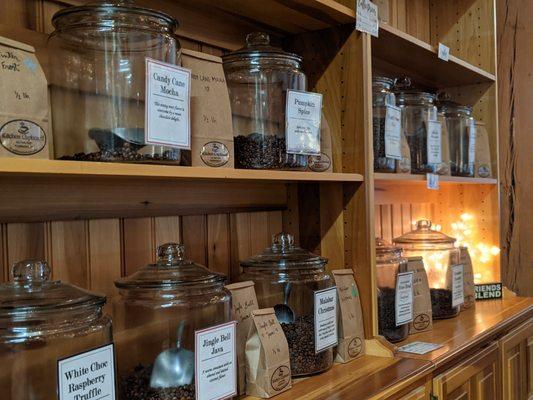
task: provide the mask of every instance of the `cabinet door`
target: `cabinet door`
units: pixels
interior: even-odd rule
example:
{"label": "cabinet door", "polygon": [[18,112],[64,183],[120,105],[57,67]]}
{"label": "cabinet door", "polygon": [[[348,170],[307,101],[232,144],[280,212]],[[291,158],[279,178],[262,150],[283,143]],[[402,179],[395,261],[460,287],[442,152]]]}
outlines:
{"label": "cabinet door", "polygon": [[439,400],[501,400],[498,343],[491,343],[489,346],[433,379],[433,395]]}
{"label": "cabinet door", "polygon": [[503,388],[503,400],[527,400],[533,396],[533,380],[532,376],[533,362],[532,358],[533,354],[533,319],[529,319],[526,323],[515,329],[505,336],[500,340]]}
{"label": "cabinet door", "polygon": [[410,392],[399,399],[400,400],[429,400],[429,393],[428,389],[427,391],[425,386],[416,389]]}

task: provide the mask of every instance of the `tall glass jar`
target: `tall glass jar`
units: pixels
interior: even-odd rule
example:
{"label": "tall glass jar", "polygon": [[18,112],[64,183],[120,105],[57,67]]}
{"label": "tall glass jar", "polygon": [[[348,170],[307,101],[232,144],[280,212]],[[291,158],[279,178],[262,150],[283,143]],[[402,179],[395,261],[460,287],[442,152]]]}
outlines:
{"label": "tall glass jar", "polygon": [[178,64],[180,57],[180,44],[174,32],[178,25],[176,20],[166,14],[134,5],[132,0],[102,0],[87,5],[66,8],[56,13],[52,20],[55,30],[49,37],[48,44],[51,66],[49,79],[54,130],[54,145],[56,158],[74,160],[138,162],[180,164],[180,149],[158,145],[147,145],[145,141],[145,63],[147,58],[172,64]]}
{"label": "tall glass jar", "polygon": [[115,281],[120,295],[114,303],[114,314],[116,331],[115,340],[117,352],[120,400],[168,399],[195,399],[194,371],[195,331],[231,321],[231,293],[223,287],[227,277],[185,259],[183,244],[168,243],[157,248],[157,262],[141,268],[132,275]]}
{"label": "tall glass jar", "polygon": [[328,260],[313,254],[295,245],[293,235],[282,233],[273,236],[272,245],[262,253],[242,262],[243,272],[239,277],[240,281],[254,281],[259,307],[264,308],[273,307],[279,310],[281,304],[289,310],[284,314],[284,318],[280,318],[278,310],[276,314],[287,339],[289,348],[292,376],[299,376],[322,372],[330,368],[333,363],[333,349],[331,348],[315,353],[314,293],[319,290],[326,289],[334,286],[333,278],[325,269]]}
{"label": "tall glass jar", "polygon": [[[48,400],[58,398],[58,361],[112,343],[112,326],[110,318],[104,315],[102,309],[106,300],[104,296],[91,293],[75,286],[51,280],[51,270],[45,261],[32,259],[15,263],[11,270],[11,282],[0,284],[0,361],[2,365],[0,369],[0,391],[2,399],[7,400],[29,399],[34,400]],[[85,394],[82,389],[78,394]]]}
{"label": "tall glass jar", "polygon": [[246,38],[246,46],[223,57],[224,68],[230,96],[234,135],[235,163],[236,168],[251,169],[287,169],[306,170],[308,155],[290,154],[286,152],[285,119],[287,90],[306,91],[306,77],[301,68],[302,58],[296,55],[271,46],[269,35],[262,33],[251,33]]}
{"label": "tall glass jar", "polygon": [[474,120],[472,116],[472,108],[447,100],[437,102],[439,110],[444,115],[448,131],[449,138],[450,160],[451,174],[457,176],[474,177],[475,150],[475,138],[472,139],[471,133],[475,134]]}
{"label": "tall glass jar", "polygon": [[385,134],[386,120],[388,110],[392,107],[396,107],[396,101],[395,94],[391,91],[394,84],[394,79],[383,77],[374,77],[372,81],[373,119],[373,138],[374,160],[374,171],[391,173],[396,172],[405,173],[409,173],[411,167],[408,146],[405,135],[401,131],[401,158],[398,159],[386,156]]}
{"label": "tall glass jar", "polygon": [[396,282],[399,273],[407,272],[407,260],[402,257],[402,249],[391,245],[383,240],[378,238],[376,241],[376,265],[378,294],[379,334],[383,336],[391,342],[398,342],[405,339],[408,335],[409,323],[399,324],[396,323]]}
{"label": "tall glass jar", "polygon": [[458,248],[454,247],[456,239],[435,230],[431,229],[432,225],[431,221],[427,220],[418,220],[414,230],[392,240],[394,243],[402,248],[403,252],[406,257],[422,257],[427,274],[430,290],[432,306],[433,319],[440,319],[454,317],[459,313],[460,306],[453,306],[452,291],[452,267],[460,263],[460,253]]}

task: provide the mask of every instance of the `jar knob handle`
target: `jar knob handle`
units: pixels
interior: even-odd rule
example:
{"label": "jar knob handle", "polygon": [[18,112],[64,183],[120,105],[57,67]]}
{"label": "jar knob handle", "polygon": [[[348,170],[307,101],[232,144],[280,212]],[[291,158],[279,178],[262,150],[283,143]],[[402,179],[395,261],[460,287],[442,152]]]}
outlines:
{"label": "jar knob handle", "polygon": [[417,229],[422,229],[426,230],[431,228],[432,224],[431,221],[426,219],[421,219],[423,220],[418,220],[416,224]]}
{"label": "jar knob handle", "polygon": [[172,262],[179,261],[183,261],[185,252],[185,245],[178,243],[166,243],[157,247],[157,264],[165,264],[170,265],[174,263]]}
{"label": "jar knob handle", "polygon": [[272,237],[272,247],[276,248],[287,249],[294,247],[294,236],[288,233],[282,232],[281,233],[275,234]]}
{"label": "jar knob handle", "polygon": [[11,271],[11,277],[14,282],[21,283],[42,283],[50,280],[51,274],[51,269],[46,261],[35,259],[26,259],[13,264]]}
{"label": "jar knob handle", "polygon": [[261,32],[251,32],[253,33],[249,33],[246,37],[246,43],[248,47],[255,46],[266,46],[270,45],[270,37],[267,33]]}

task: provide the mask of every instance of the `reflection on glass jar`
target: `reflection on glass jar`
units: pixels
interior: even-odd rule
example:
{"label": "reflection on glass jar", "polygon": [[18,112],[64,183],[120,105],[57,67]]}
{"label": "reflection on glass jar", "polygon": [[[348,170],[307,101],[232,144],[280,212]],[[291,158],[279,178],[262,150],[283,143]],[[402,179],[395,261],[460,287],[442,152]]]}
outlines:
{"label": "reflection on glass jar", "polygon": [[427,220],[419,220],[414,230],[397,238],[393,239],[394,243],[402,248],[403,252],[406,257],[422,257],[427,274],[431,295],[433,319],[438,319],[454,317],[459,313],[460,306],[452,307],[452,266],[459,264],[460,258],[459,248],[453,247],[456,239],[448,236],[440,232],[431,229],[431,221]]}
{"label": "reflection on glass jar", "polygon": [[118,367],[120,400],[138,400],[150,398],[162,398],[195,399],[194,372],[195,331],[231,321],[231,293],[223,287],[227,277],[185,259],[183,245],[170,243],[158,247],[157,263],[147,265],[128,277],[117,280],[115,284],[119,289],[120,297],[114,302],[115,338]]}
{"label": "reflection on glass jar", "polygon": [[264,33],[250,33],[246,39],[246,46],[223,57],[225,73],[230,96],[234,134],[235,164],[236,168],[251,169],[290,169],[303,170],[307,168],[307,155],[291,154],[286,153],[285,121],[287,89],[306,91],[306,76],[301,70],[301,57],[271,46],[269,36]]}
{"label": "reflection on glass jar", "polygon": [[258,302],[261,308],[275,307],[276,315],[286,336],[289,348],[292,375],[297,376],[313,374],[329,369],[333,363],[333,348],[327,349],[315,354],[314,315],[314,292],[334,286],[332,277],[324,270],[328,260],[295,246],[292,235],[282,233],[273,236],[272,246],[268,248],[262,253],[242,262],[243,272],[239,277],[240,281],[254,281]]}
{"label": "reflection on glass jar", "polygon": [[180,164],[180,149],[165,146],[145,145],[145,60],[148,58],[176,65],[179,64],[180,44],[174,33],[178,22],[167,14],[135,6],[131,1],[107,0],[82,6],[65,8],[55,14],[52,21],[55,30],[50,36],[48,43],[51,65],[49,78],[54,128],[54,145],[56,158],[75,160],[140,162]]}
{"label": "reflection on glass jar", "polygon": [[58,361],[112,343],[112,327],[110,318],[104,315],[102,309],[105,303],[105,297],[91,293],[75,286],[51,280],[51,268],[42,260],[26,260],[15,264],[11,271],[11,282],[0,285],[0,361],[3,366],[0,370],[0,392],[3,400],[18,400],[22,399],[43,400],[56,399],[58,378]]}

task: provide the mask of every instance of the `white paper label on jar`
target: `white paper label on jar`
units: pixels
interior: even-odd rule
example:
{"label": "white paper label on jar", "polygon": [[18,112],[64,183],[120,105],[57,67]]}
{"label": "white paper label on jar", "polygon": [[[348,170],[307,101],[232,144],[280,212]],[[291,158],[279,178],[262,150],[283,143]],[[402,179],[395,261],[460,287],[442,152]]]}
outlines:
{"label": "white paper label on jar", "polygon": [[444,61],[449,61],[449,58],[450,48],[445,45],[441,43],[439,43],[438,48],[438,58]]}
{"label": "white paper label on jar", "polygon": [[145,143],[155,145],[161,145],[178,148],[191,149],[190,112],[190,91],[191,71],[177,66],[146,58],[146,88],[145,111]]}
{"label": "white paper label on jar", "polygon": [[115,387],[114,347],[113,343],[105,346],[82,353],[77,355],[62,359],[57,361],[57,371],[59,400],[77,400],[88,399],[95,400],[100,399],[113,400],[116,398]]}
{"label": "white paper label on jar", "polygon": [[372,1],[368,0],[356,0],[356,30],[368,33],[373,36],[378,37],[379,27],[378,11],[378,7]]}
{"label": "white paper label on jar", "polygon": [[320,154],[321,149],[320,142],[320,132],[322,109],[322,94],[292,90],[287,90],[286,111],[286,143],[287,153],[291,154],[314,155]]}
{"label": "white paper label on jar", "polygon": [[468,163],[470,164],[474,164],[475,162],[476,146],[476,136],[477,138],[476,128],[474,120],[471,120],[469,126],[469,137],[468,158]]}
{"label": "white paper label on jar", "polygon": [[395,315],[396,327],[410,322],[413,320],[413,282],[414,272],[410,272],[400,273],[397,275],[395,301]]}
{"label": "white paper label on jar", "polygon": [[337,323],[337,292],[336,287],[314,291],[314,313],[315,319],[314,323],[315,343],[315,353],[318,353],[338,344]]}
{"label": "white paper label on jar", "polygon": [[442,161],[442,142],[441,138],[442,134],[442,129],[440,121],[436,121],[428,120],[427,143],[427,160],[428,164],[440,164]]}
{"label": "white paper label on jar", "polygon": [[223,324],[195,332],[195,378],[196,400],[216,400],[228,398],[237,394],[236,355],[236,321]]}
{"label": "white paper label on jar", "polygon": [[456,307],[464,303],[464,265],[462,264],[452,265],[452,307]]}
{"label": "white paper label on jar", "polygon": [[399,107],[391,106],[387,106],[386,109],[385,126],[385,130],[384,134],[385,138],[385,153],[386,157],[400,160],[402,159],[401,124],[401,110]]}

